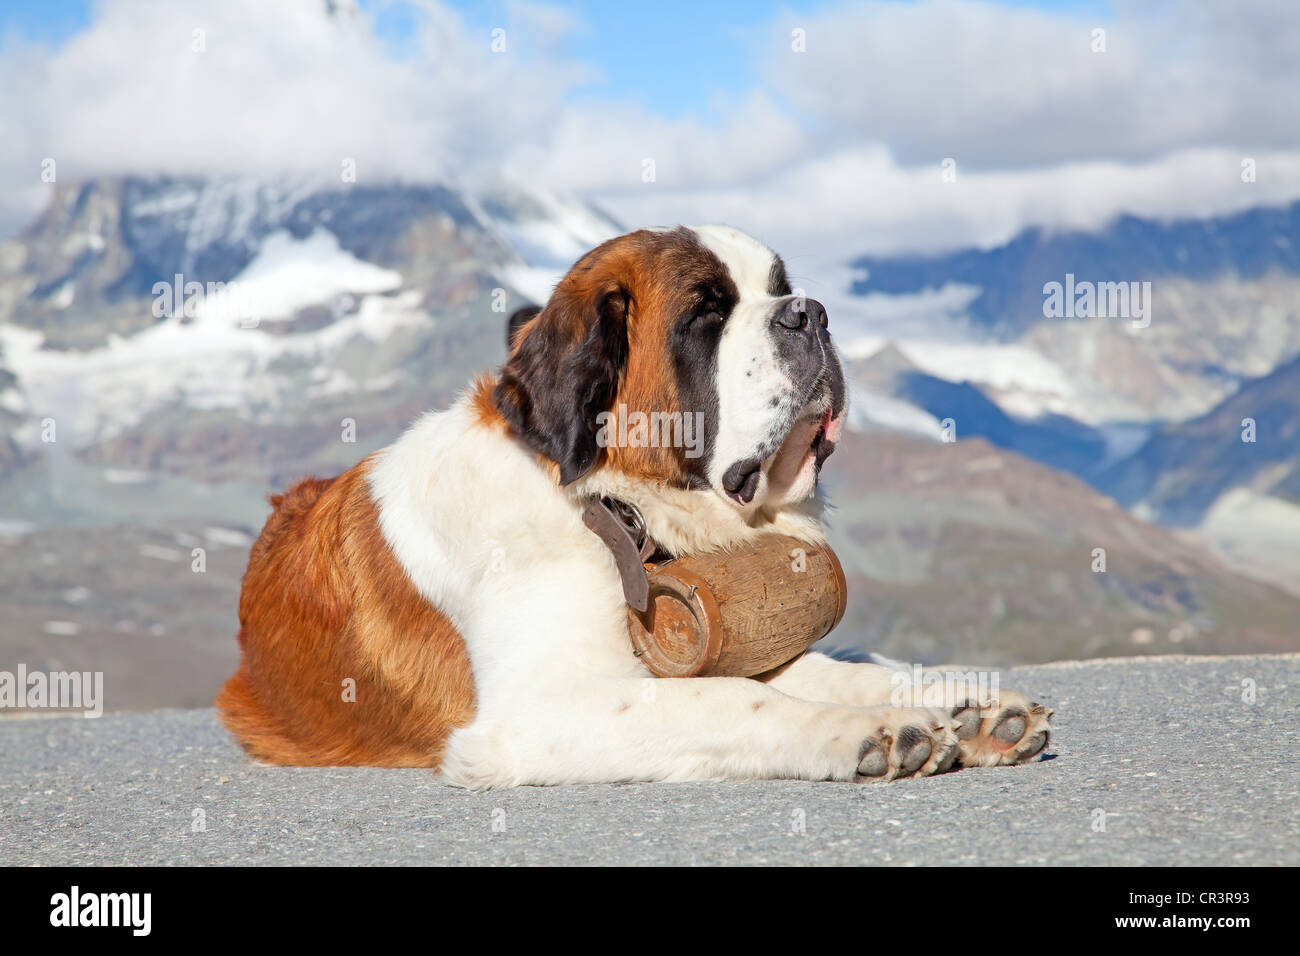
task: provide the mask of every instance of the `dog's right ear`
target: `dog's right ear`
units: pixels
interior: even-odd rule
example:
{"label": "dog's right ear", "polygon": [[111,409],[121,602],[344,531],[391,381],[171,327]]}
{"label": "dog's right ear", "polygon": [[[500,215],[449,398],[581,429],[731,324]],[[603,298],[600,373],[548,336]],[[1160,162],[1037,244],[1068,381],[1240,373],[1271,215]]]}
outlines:
{"label": "dog's right ear", "polygon": [[597,416],[610,408],[628,355],[627,323],[631,300],[627,289],[615,279],[559,287],[544,309],[528,317],[513,338],[513,347],[493,392],[494,404],[514,432],[525,444],[559,464],[561,484],[569,484],[593,468],[599,456]]}
{"label": "dog's right ear", "polygon": [[534,305],[527,305],[516,310],[508,319],[506,333],[507,354],[513,350],[518,330],[542,311],[541,307]]}

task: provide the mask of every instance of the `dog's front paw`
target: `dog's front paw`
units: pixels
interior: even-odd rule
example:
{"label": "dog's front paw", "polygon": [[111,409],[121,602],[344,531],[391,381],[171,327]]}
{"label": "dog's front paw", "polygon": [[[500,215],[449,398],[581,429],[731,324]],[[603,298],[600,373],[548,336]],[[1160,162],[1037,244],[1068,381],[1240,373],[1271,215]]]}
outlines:
{"label": "dog's front paw", "polygon": [[923,776],[948,771],[957,759],[960,740],[956,734],[961,725],[939,708],[871,708],[877,727],[864,743],[859,759],[855,780],[861,782],[887,781],[903,777]]}
{"label": "dog's front paw", "polygon": [[1011,691],[1001,691],[990,707],[982,708],[976,702],[961,702],[951,710],[952,718],[961,725],[957,733],[960,741],[958,762],[964,767],[984,767],[1019,764],[1031,760],[1044,751],[1050,738],[1050,720],[1054,712],[1022,694]]}

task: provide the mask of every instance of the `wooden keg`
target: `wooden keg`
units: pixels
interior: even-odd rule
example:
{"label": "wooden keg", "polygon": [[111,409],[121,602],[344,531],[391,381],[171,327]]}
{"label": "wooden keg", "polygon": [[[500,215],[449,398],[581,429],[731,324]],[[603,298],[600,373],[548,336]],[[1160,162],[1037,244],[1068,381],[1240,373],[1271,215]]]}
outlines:
{"label": "wooden keg", "polygon": [[833,629],[844,616],[847,592],[842,568],[832,549],[783,536],[769,536],[750,546],[731,551],[686,557],[646,566],[650,591],[646,612],[628,609],[628,629],[635,652],[651,671],[659,677],[756,676],[791,660]]}

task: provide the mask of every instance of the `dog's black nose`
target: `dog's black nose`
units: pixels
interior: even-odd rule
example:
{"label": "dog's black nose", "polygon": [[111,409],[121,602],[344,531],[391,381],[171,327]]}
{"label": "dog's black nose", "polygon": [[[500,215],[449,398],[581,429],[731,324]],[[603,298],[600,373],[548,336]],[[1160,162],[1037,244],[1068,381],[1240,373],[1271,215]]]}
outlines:
{"label": "dog's black nose", "polygon": [[785,329],[793,331],[805,330],[814,331],[818,328],[826,328],[828,324],[828,315],[823,305],[817,300],[795,296],[789,299],[777,308],[773,321]]}

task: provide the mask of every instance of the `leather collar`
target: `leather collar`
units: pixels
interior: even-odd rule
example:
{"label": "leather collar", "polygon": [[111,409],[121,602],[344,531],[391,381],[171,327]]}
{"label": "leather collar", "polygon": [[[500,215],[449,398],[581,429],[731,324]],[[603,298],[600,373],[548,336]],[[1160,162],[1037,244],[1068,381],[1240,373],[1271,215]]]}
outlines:
{"label": "leather collar", "polygon": [[648,532],[642,515],[635,506],[623,501],[607,497],[588,499],[582,515],[583,523],[603,541],[612,554],[621,579],[626,603],[639,613],[645,613],[648,607],[649,585],[645,564],[658,550],[657,544]]}

